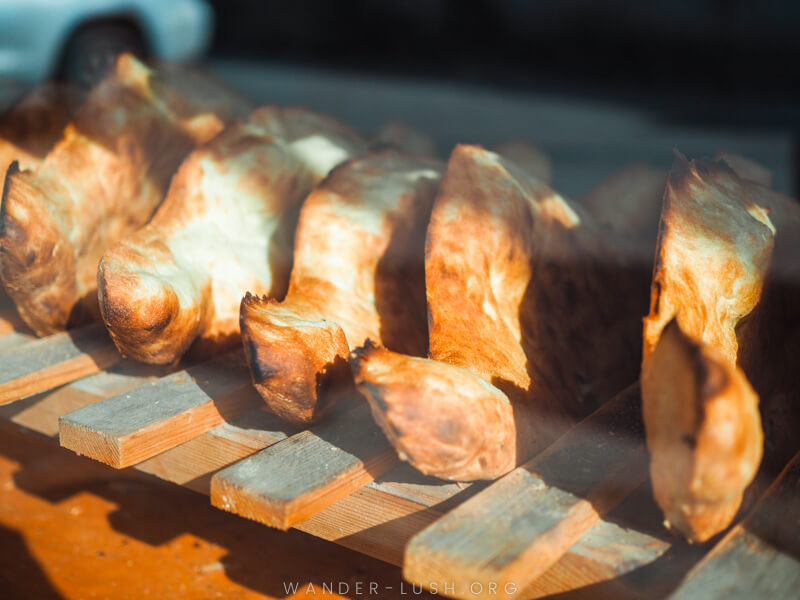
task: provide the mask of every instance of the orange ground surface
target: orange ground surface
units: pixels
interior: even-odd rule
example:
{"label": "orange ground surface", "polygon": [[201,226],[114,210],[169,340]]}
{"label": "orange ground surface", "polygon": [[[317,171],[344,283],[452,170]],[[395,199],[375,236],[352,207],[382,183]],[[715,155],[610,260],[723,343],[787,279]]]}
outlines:
{"label": "orange ground surface", "polygon": [[[350,586],[343,596],[368,600],[392,598],[430,598],[426,595],[414,594],[407,583],[402,593],[400,569],[299,532],[282,533],[211,508],[206,497],[128,470],[116,471],[57,447],[53,441],[4,422],[0,424],[0,599],[120,599],[223,598],[227,599],[341,597],[321,590],[323,582]],[[369,582],[377,582],[379,594],[368,594]],[[285,592],[284,583],[297,583],[297,592]]]}

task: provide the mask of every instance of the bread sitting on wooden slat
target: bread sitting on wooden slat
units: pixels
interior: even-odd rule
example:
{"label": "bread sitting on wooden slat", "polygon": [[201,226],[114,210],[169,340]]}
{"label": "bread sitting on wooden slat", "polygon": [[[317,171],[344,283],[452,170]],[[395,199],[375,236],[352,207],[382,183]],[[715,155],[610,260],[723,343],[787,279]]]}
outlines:
{"label": "bread sitting on wooden slat", "polygon": [[[766,431],[766,440],[774,440],[770,461],[787,460],[795,449],[785,438],[797,422],[796,387],[788,384],[786,345],[797,332],[800,278],[798,245],[800,212],[794,202],[757,183],[769,181],[764,169],[738,156],[720,152],[721,162],[689,161],[677,154],[665,193],[652,286],[651,309],[644,323],[642,395],[654,493],[668,524],[692,541],[703,542],[728,527],[739,509],[746,489],[752,482],[761,463],[765,437],[759,412],[759,393],[766,402],[761,413],[773,423]],[[775,424],[772,419],[776,412],[782,415]]]}
{"label": "bread sitting on wooden slat", "polygon": [[239,306],[245,291],[280,299],[286,294],[292,261],[292,244],[300,205],[313,188],[335,165],[366,150],[362,137],[332,119],[304,109],[268,106],[258,109],[247,123],[237,123],[189,155],[175,175],[167,197],[149,224],[108,249],[101,260],[97,276],[102,317],[121,353],[148,363],[167,364],[181,357],[189,348],[197,359],[240,345]]}
{"label": "bread sitting on wooden slat", "polygon": [[373,413],[400,455],[424,473],[455,480],[491,479],[502,475],[550,443],[580,418],[637,378],[640,317],[646,311],[646,284],[650,264],[605,228],[598,226],[581,207],[560,197],[547,186],[504,157],[475,146],[459,146],[453,151],[428,229],[425,265],[430,337],[430,359],[417,359],[371,345],[356,351],[351,361],[357,387],[369,400]]}
{"label": "bread sitting on wooden slat", "polygon": [[303,426],[320,418],[341,394],[355,392],[346,360],[350,351],[370,338],[401,352],[423,355],[427,345],[424,287],[424,239],[431,208],[444,165],[432,159],[412,157],[390,148],[349,162],[335,169],[312,193],[302,207],[295,242],[294,264],[286,299],[281,302],[247,294],[241,305],[242,336],[256,388],[276,415]]}
{"label": "bread sitting on wooden slat", "polygon": [[107,247],[145,224],[163,198],[171,175],[195,144],[210,139],[222,129],[225,120],[235,115],[239,99],[214,103],[213,111],[201,99],[188,98],[129,55],[121,55],[112,72],[93,89],[60,140],[35,171],[20,171],[15,163],[9,168],[0,208],[0,274],[24,321],[41,336],[99,318],[96,279],[98,261]]}

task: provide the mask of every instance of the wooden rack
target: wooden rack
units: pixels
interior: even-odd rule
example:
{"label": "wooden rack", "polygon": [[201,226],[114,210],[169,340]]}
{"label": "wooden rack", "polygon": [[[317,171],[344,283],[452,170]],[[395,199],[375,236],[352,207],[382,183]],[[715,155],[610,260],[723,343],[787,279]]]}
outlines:
{"label": "wooden rack", "polygon": [[240,351],[204,363],[165,368],[148,367],[121,358],[101,326],[95,325],[36,340],[22,324],[6,297],[0,301],[0,417],[59,440],[62,446],[117,468],[131,467],[209,495],[214,506],[280,529],[295,528],[404,567],[404,577],[447,596],[461,598],[526,598],[567,591],[588,597],[677,598],[789,597],[800,589],[800,454],[790,463],[746,518],[714,544],[691,548],[664,531],[649,489],[638,386],[630,387],[582,422],[542,454],[495,483],[462,485],[424,477],[401,462],[373,422],[365,404],[356,398],[341,404],[328,420],[307,430],[294,430],[269,413],[253,389]]}

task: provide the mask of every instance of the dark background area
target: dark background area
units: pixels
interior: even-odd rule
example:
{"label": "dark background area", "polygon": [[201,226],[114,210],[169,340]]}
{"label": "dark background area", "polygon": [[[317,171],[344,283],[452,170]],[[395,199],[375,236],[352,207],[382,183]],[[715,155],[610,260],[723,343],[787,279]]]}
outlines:
{"label": "dark background area", "polygon": [[319,0],[214,0],[216,32],[211,56],[222,58],[247,58],[370,74],[481,84],[521,91],[546,91],[625,104],[652,111],[664,122],[764,131],[800,132],[800,3],[790,0],[678,0],[643,2],[620,0],[401,0],[335,2]]}

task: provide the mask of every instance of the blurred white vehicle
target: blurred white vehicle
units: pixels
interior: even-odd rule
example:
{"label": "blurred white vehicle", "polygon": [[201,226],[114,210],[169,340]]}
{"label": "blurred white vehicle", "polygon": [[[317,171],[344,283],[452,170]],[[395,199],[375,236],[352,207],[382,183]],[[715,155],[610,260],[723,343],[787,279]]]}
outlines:
{"label": "blurred white vehicle", "polygon": [[177,61],[189,61],[201,55],[210,44],[213,27],[213,12],[206,0],[0,0],[0,78],[10,78],[32,83],[54,76],[83,85],[91,85],[105,72],[114,56],[124,50],[141,56]]}

